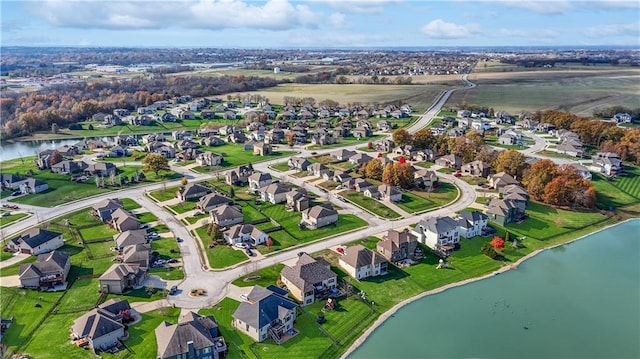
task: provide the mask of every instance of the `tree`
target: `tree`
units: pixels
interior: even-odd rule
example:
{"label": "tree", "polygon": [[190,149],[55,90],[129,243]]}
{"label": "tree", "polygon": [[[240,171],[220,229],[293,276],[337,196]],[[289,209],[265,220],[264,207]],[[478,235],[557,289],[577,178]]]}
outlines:
{"label": "tree", "polygon": [[268,237],[265,242],[265,245],[269,248],[273,245],[273,241],[271,237]]}
{"label": "tree", "polygon": [[370,150],[374,149],[373,148],[373,142],[371,141],[369,141],[367,145],[367,148]]}
{"label": "tree", "polygon": [[213,241],[217,242],[221,241],[224,237],[222,231],[220,230],[220,226],[216,223],[212,223],[211,227],[211,233],[210,235]]}
{"label": "tree", "polygon": [[413,139],[413,144],[416,148],[425,149],[432,149],[436,142],[436,138],[433,134],[429,129],[425,129],[419,131],[414,134]]}
{"label": "tree", "polygon": [[587,180],[583,179],[581,175],[571,166],[564,166],[559,169],[558,174],[554,179],[545,186],[544,192],[542,199],[545,203],[558,206],[568,206],[576,208],[594,208],[596,203],[595,190],[592,184]]}
{"label": "tree", "polygon": [[87,128],[89,129],[87,130],[94,130],[94,126],[91,124],[89,124]]}
{"label": "tree", "polygon": [[492,259],[495,259],[498,255],[498,254],[494,248],[488,243],[486,243],[482,245],[481,250],[482,253]]}
{"label": "tree", "polygon": [[391,163],[387,163],[384,168],[382,175],[382,181],[386,184],[392,184],[393,180],[393,166]]}
{"label": "tree", "polygon": [[56,150],[54,150],[51,154],[50,160],[49,161],[50,165],[54,165],[63,161],[63,158],[61,154]]}
{"label": "tree", "polygon": [[505,172],[510,175],[517,179],[521,179],[525,168],[527,167],[527,163],[525,161],[525,155],[515,150],[508,150],[500,153],[494,162],[493,167],[496,172]]}
{"label": "tree", "polygon": [[184,176],[181,180],[181,184],[182,186],[186,186],[188,183],[188,179],[185,177]]}
{"label": "tree", "polygon": [[235,196],[235,191],[232,185],[229,189],[229,197],[233,199]]}
{"label": "tree", "polygon": [[411,144],[413,140],[412,135],[405,129],[401,128],[394,131],[392,137],[394,143],[399,146]]}
{"label": "tree", "polygon": [[157,178],[160,171],[169,171],[170,169],[168,159],[160,154],[150,153],[145,156],[142,161],[143,165],[143,171],[150,171],[154,172]]}
{"label": "tree", "polygon": [[495,249],[504,248],[505,244],[505,240],[503,238],[496,236],[492,239],[491,244],[491,246]]}
{"label": "tree", "polygon": [[369,161],[364,166],[364,175],[369,178],[374,179],[379,181],[382,180],[383,171],[384,171],[382,164],[380,160],[376,158]]}
{"label": "tree", "polygon": [[522,179],[522,183],[525,187],[529,195],[536,200],[542,200],[542,199],[546,185],[553,180],[553,178],[557,176],[558,172],[558,167],[552,160],[544,159],[535,162],[525,171]]}
{"label": "tree", "polygon": [[397,179],[397,185],[405,189],[408,189],[414,187],[414,170],[412,165],[408,163],[395,163],[394,166],[395,176]]}

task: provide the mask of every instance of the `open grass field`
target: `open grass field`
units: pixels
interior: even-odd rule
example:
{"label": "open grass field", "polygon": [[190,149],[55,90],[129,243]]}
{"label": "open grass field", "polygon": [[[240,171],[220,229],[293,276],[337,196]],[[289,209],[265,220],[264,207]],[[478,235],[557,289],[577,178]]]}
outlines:
{"label": "open grass field", "polygon": [[246,164],[270,160],[282,157],[288,157],[293,155],[297,152],[293,151],[285,150],[285,146],[280,146],[280,148],[275,148],[270,155],[262,156],[258,156],[254,155],[252,150],[244,150],[243,146],[231,143],[228,143],[223,145],[212,147],[202,146],[202,151],[211,151],[223,155],[222,167],[235,167]]}
{"label": "open grass field", "polygon": [[[97,188],[94,180],[90,179],[83,183],[77,183],[70,180],[72,176],[53,173],[47,170],[39,170],[32,161],[33,157],[30,158],[25,158],[25,164],[19,159],[2,162],[3,171],[20,174],[24,176],[28,171],[32,171],[32,177],[43,181],[50,185],[48,189],[41,193],[24,195],[13,199],[14,202],[32,205],[51,207],[89,197],[99,194],[107,193],[122,188],[117,186],[102,188]],[[161,173],[157,178],[154,173],[147,173],[147,180],[141,183],[147,184],[167,180],[180,178],[180,175],[174,172]],[[130,178],[136,171],[141,169],[140,166],[123,166],[119,168],[119,174]],[[128,188],[129,184],[122,187],[123,188]]]}
{"label": "open grass field", "polygon": [[[541,69],[534,71],[523,71],[522,68],[514,69],[509,64],[504,67],[496,67],[496,71],[473,72],[468,79],[477,84],[477,87],[454,92],[445,106],[452,106],[464,102],[504,110],[516,115],[521,111],[533,111],[547,109],[555,109],[572,112],[584,116],[592,116],[594,109],[617,105],[635,107],[640,101],[640,69],[617,67],[584,67]],[[481,63],[476,69],[483,70]]]}
{"label": "open grass field", "polygon": [[[357,102],[364,103],[384,103],[399,100],[409,104],[417,108],[428,108],[433,102],[440,92],[448,88],[446,84],[412,85],[371,85],[349,84],[344,85],[332,84],[292,84],[282,84],[275,87],[263,89],[255,92],[270,99],[271,103],[280,104],[284,103],[284,96],[290,96],[294,93],[296,97],[312,97],[318,102],[328,99],[335,100],[342,104]],[[234,92],[229,95],[235,95]]]}
{"label": "open grass field", "polygon": [[599,208],[607,210],[610,208],[615,208],[639,202],[638,199],[625,192],[620,190],[614,183],[616,181],[608,181],[604,175],[594,173],[591,182],[596,190],[596,203]]}
{"label": "open grass field", "polygon": [[236,250],[233,248],[226,245],[217,245],[211,248],[209,246],[213,239],[207,234],[207,225],[196,229],[196,233],[200,238],[203,244],[205,252],[211,268],[221,269],[240,263],[248,259],[247,255],[241,250]]}
{"label": "open grass field", "polygon": [[409,213],[419,213],[427,211],[431,209],[446,205],[456,199],[458,192],[457,188],[453,184],[442,182],[439,187],[431,192],[420,191],[412,190],[403,192],[403,197],[401,202],[394,203]]}
{"label": "open grass field", "polygon": [[383,218],[392,219],[396,219],[402,217],[396,212],[388,207],[382,202],[366,196],[361,192],[356,191],[352,190],[346,190],[339,193],[339,194],[351,202],[355,204],[365,210],[375,215]]}
{"label": "open grass field", "polygon": [[626,174],[618,177],[611,183],[616,187],[639,200],[640,200],[640,167],[634,166],[629,166],[625,167]]}
{"label": "open grass field", "polygon": [[[31,214],[20,212],[21,213],[9,212],[10,214],[7,216],[0,216],[0,228],[4,227],[14,222],[27,217]],[[5,213],[5,211],[0,211],[0,213]]]}

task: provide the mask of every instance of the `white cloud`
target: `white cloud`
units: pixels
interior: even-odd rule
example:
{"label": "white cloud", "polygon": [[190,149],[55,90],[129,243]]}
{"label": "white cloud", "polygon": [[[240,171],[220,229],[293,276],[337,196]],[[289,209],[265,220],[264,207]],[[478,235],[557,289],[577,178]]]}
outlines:
{"label": "white cloud", "polygon": [[164,1],[99,1],[64,1],[52,0],[48,1],[28,3],[30,10],[54,26],[77,28],[94,28],[118,30],[139,29],[157,29],[173,27],[192,28],[216,30],[228,28],[246,28],[276,30],[283,30],[301,27],[317,28],[322,16],[313,12],[308,6],[301,4],[293,4],[286,0],[271,0],[260,4],[239,0],[208,0],[190,1],[186,0]]}
{"label": "white cloud", "polygon": [[386,5],[402,2],[399,0],[307,0],[312,3],[323,3],[333,8],[347,12],[360,13],[378,13],[383,12]]}
{"label": "white cloud", "polygon": [[564,13],[575,9],[574,2],[566,0],[517,0],[502,0],[494,2],[508,7],[517,8],[528,10],[542,14],[555,14]]}
{"label": "white cloud", "polygon": [[471,35],[477,32],[477,25],[473,24],[465,26],[466,25],[460,25],[453,23],[448,23],[441,19],[435,19],[422,27],[420,32],[431,38],[440,38],[449,39],[469,37]]}
{"label": "white cloud", "polygon": [[640,21],[635,23],[621,24],[622,23],[614,24],[610,24],[591,27],[584,30],[583,33],[585,36],[594,38],[598,37],[621,36],[635,36],[636,38],[640,38]]}
{"label": "white cloud", "polygon": [[332,13],[329,17],[329,22],[333,27],[343,29],[349,28],[351,27],[349,23],[347,22],[344,14],[337,12],[339,13]]}
{"label": "white cloud", "polygon": [[636,0],[632,1],[626,0],[591,0],[589,1],[580,1],[579,4],[582,7],[586,7],[600,9],[640,9],[640,2]]}

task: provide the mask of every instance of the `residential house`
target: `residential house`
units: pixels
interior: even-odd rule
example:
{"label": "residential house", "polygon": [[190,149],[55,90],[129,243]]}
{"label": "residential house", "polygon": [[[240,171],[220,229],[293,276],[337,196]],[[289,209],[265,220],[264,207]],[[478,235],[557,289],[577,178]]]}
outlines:
{"label": "residential house", "polygon": [[363,192],[363,194],[364,196],[372,198],[378,200],[380,199],[381,195],[378,189],[378,187],[374,186],[370,186],[366,188],[365,188]]}
{"label": "residential house", "polygon": [[295,156],[289,158],[288,163],[289,168],[301,171],[303,171],[307,170],[308,166],[312,163],[305,158]]}
{"label": "residential house", "polygon": [[130,212],[125,210],[121,208],[117,208],[111,215],[111,226],[115,229],[121,232],[129,230],[133,230],[138,229],[140,224],[138,218]]}
{"label": "residential house", "polygon": [[11,240],[7,244],[8,248],[12,251],[36,256],[41,254],[50,252],[56,250],[64,245],[63,234],[58,232],[51,231],[36,227],[32,227]]}
{"label": "residential house", "polygon": [[219,330],[218,324],[213,316],[203,316],[190,311],[184,317],[180,318],[177,324],[170,324],[164,320],[155,330],[157,346],[157,353],[156,357],[159,359],[218,359],[223,356],[227,350],[227,346]]}
{"label": "residential house", "polygon": [[502,145],[520,145],[520,141],[516,135],[509,133],[505,133],[501,135],[500,135],[498,139],[498,143]]}
{"label": "residential house", "polygon": [[122,263],[137,265],[141,267],[148,268],[150,260],[151,252],[151,248],[150,244],[140,244],[125,246],[122,252]]}
{"label": "residential house", "polygon": [[123,314],[132,311],[127,300],[122,300],[115,298],[103,303],[96,308],[89,311],[74,321],[70,330],[74,340],[84,339],[88,340],[88,346],[95,351],[103,351],[119,345],[121,341],[126,338]]}
{"label": "residential house", "polygon": [[491,202],[488,209],[486,213],[489,219],[490,220],[502,226],[504,226],[509,223],[516,221],[518,213],[518,210],[515,204],[510,200],[506,200],[495,200]]}
{"label": "residential house", "polygon": [[247,296],[247,300],[241,303],[233,314],[233,319],[232,324],[235,329],[247,335],[257,342],[261,342],[271,337],[277,343],[281,343],[283,338],[287,332],[294,328],[293,324],[296,318],[296,312],[297,304],[288,299],[281,293],[256,285]]}
{"label": "residential house", "polygon": [[122,251],[125,247],[135,245],[144,244],[148,243],[146,236],[147,234],[145,229],[132,229],[130,230],[126,230],[113,236],[115,243],[115,248]]}
{"label": "residential house", "polygon": [[487,177],[490,186],[494,188],[498,189],[501,187],[513,184],[519,185],[519,182],[513,177],[505,172],[501,172]]}
{"label": "residential house", "polygon": [[435,164],[444,167],[444,168],[459,169],[461,168],[463,161],[462,157],[457,155],[451,154],[449,154],[441,157],[435,160]]}
{"label": "residential house", "polygon": [[120,263],[122,264],[115,264],[110,267],[99,277],[100,291],[104,293],[122,294],[128,290],[141,286],[142,282],[147,278],[147,268],[134,264]]}
{"label": "residential house", "polygon": [[263,142],[259,142],[255,144],[254,145],[253,150],[253,154],[256,155],[260,156],[264,156],[272,154],[272,150],[271,145]]}
{"label": "residential house", "polygon": [[124,207],[122,203],[119,199],[105,199],[95,204],[92,208],[91,214],[99,218],[102,222],[106,222],[111,220],[111,214],[117,209]]}
{"label": "residential house", "polygon": [[116,158],[125,157],[128,155],[128,151],[126,147],[123,147],[118,145],[112,147],[107,150],[106,157],[112,158]]}
{"label": "residential house", "polygon": [[461,171],[462,175],[475,177],[479,177],[486,178],[490,174],[491,170],[491,165],[483,161],[476,160],[468,163],[461,166]]}
{"label": "residential house", "polygon": [[221,138],[214,135],[210,135],[208,136],[202,140],[202,145],[213,147],[217,146],[221,146],[225,144],[226,142]]}
{"label": "residential house", "polygon": [[183,140],[179,140],[174,143],[174,148],[178,149],[179,150],[183,150],[197,148],[199,145],[195,142],[191,140],[187,139],[181,139]]}
{"label": "residential house", "polygon": [[514,194],[512,193],[518,194],[523,197],[527,200],[528,200],[529,196],[527,192],[523,187],[518,184],[511,184],[509,185],[503,186],[499,188],[499,192],[501,196],[505,196],[509,194]]}
{"label": "residential house", "polygon": [[66,286],[67,278],[71,264],[70,256],[68,253],[55,250],[45,254],[39,254],[35,263],[21,264],[19,274],[20,286],[26,288],[54,288],[61,285]]}
{"label": "residential house", "polygon": [[419,222],[417,226],[411,232],[417,237],[419,242],[425,244],[431,249],[438,250],[445,252],[452,250],[455,246],[459,244],[460,236],[458,222],[450,217],[430,217]]}
{"label": "residential house", "polygon": [[331,170],[321,163],[313,163],[307,167],[308,174],[317,177],[321,177],[326,173],[330,171]]}
{"label": "residential house", "polygon": [[86,162],[80,161],[64,160],[51,166],[51,170],[52,172],[65,175],[77,173],[82,173],[88,166]]}
{"label": "residential house", "polygon": [[370,137],[374,134],[373,133],[370,127],[357,127],[351,131],[354,138],[359,139]]}
{"label": "residential house", "polygon": [[330,153],[330,156],[335,159],[339,161],[347,161],[348,159],[356,154],[356,152],[350,150],[340,149]]}
{"label": "residential house", "polygon": [[418,245],[417,237],[411,233],[408,229],[401,231],[389,230],[382,240],[377,243],[376,248],[377,252],[381,254],[388,261],[395,263],[405,260],[415,260],[422,257],[423,254]]}
{"label": "residential house", "polygon": [[[195,163],[199,165],[200,166],[217,166],[221,165],[223,160],[223,156],[209,151],[205,151],[207,152],[200,153],[195,159]],[[208,139],[212,139],[211,137]]]}
{"label": "residential house", "polygon": [[384,201],[393,202],[397,202],[402,200],[402,192],[396,186],[392,186],[385,184],[383,184],[377,187],[378,191],[380,194],[380,199]]}
{"label": "residential house", "polygon": [[378,130],[383,131],[387,131],[391,130],[393,126],[392,125],[390,121],[386,120],[380,120],[379,122],[378,120],[377,126]]}
{"label": "residential house", "polygon": [[432,191],[438,182],[438,177],[435,171],[426,169],[420,169],[414,172],[414,182],[416,186],[423,189],[428,192]]}
{"label": "residential house", "polygon": [[210,211],[210,219],[211,223],[214,223],[221,227],[228,227],[243,222],[243,218],[242,208],[239,206],[225,204],[215,208]]}
{"label": "residential house", "polygon": [[391,152],[395,146],[395,143],[390,139],[381,139],[374,142],[374,149],[381,152]]}
{"label": "residential house", "polygon": [[251,224],[236,224],[227,230],[223,232],[224,240],[229,244],[233,245],[243,243],[247,243],[256,246],[260,244],[264,244],[269,236],[258,228]]}
{"label": "residential house", "polygon": [[338,222],[338,212],[331,208],[326,207],[321,205],[317,205],[306,209],[302,211],[302,217],[301,224],[311,229],[315,229],[323,227]]}
{"label": "residential house", "polygon": [[627,113],[616,113],[612,118],[613,121],[617,123],[633,123],[633,117],[631,114]]}
{"label": "residential house", "polygon": [[413,158],[415,161],[422,162],[433,162],[437,156],[435,152],[433,150],[429,149],[418,150],[412,157],[409,158]]}
{"label": "residential house", "polygon": [[230,111],[225,111],[223,115],[223,119],[228,120],[234,120],[237,118],[237,114],[235,112],[228,110]]}
{"label": "residential house", "polygon": [[249,164],[250,165],[242,165],[235,169],[225,172],[225,179],[227,184],[230,185],[242,186],[248,182],[248,177],[254,173],[253,167]]}
{"label": "residential house", "polygon": [[126,109],[114,109],[113,111],[113,115],[116,116],[121,117],[130,115],[130,111]]}
{"label": "residential house", "polygon": [[49,187],[47,183],[32,177],[30,177],[21,182],[19,189],[22,194],[35,194],[40,193],[46,191]]}
{"label": "residential house", "polygon": [[89,165],[84,171],[86,175],[90,176],[94,176],[96,175],[104,177],[108,177],[112,174],[117,174],[117,168],[114,163],[108,162],[96,162],[98,163],[93,163]]}
{"label": "residential house", "polygon": [[352,165],[360,166],[368,162],[373,159],[373,158],[365,153],[356,153],[356,154],[350,157],[349,158],[349,163],[354,164]]}
{"label": "residential house", "polygon": [[176,154],[176,160],[184,162],[194,160],[203,152],[198,149],[194,148],[190,148],[182,151]]}
{"label": "residential house", "polygon": [[338,264],[342,268],[352,277],[359,280],[374,276],[379,276],[387,274],[388,266],[387,260],[381,255],[361,245],[356,245],[347,248],[339,259]]}
{"label": "residential house", "polygon": [[201,197],[196,207],[204,212],[208,212],[216,208],[226,204],[229,205],[234,205],[233,200],[227,197],[220,194],[214,192]]}
{"label": "residential house", "polygon": [[564,141],[556,146],[556,152],[562,154],[566,154],[570,156],[577,157],[582,157],[584,154],[584,150],[581,143],[579,142],[568,141]]}
{"label": "residential house", "polygon": [[1,188],[4,190],[18,190],[20,186],[20,183],[25,180],[25,178],[14,174],[4,173],[5,174],[0,174],[1,181]]}
{"label": "residential house", "polygon": [[64,157],[70,157],[78,155],[82,154],[81,153],[78,147],[74,145],[64,145],[57,148],[56,149],[59,153],[61,155]]}
{"label": "residential house", "polygon": [[462,212],[458,215],[456,219],[459,225],[459,230],[460,236],[467,238],[471,238],[479,235],[483,232],[481,231],[486,228],[488,221],[488,216],[481,212],[477,211],[471,212]]}
{"label": "residential house", "polygon": [[308,196],[306,190],[302,189],[293,189],[285,194],[286,200],[286,209],[300,212],[307,209],[309,207],[310,201]]}
{"label": "residential house", "polygon": [[581,175],[583,179],[590,180],[592,179],[592,175],[589,169],[586,167],[579,164],[569,164],[567,165],[573,167],[576,172]]}
{"label": "residential house", "polygon": [[301,253],[294,266],[289,266],[285,265],[280,274],[280,279],[286,286],[292,296],[301,302],[302,306],[312,304],[315,300],[319,300],[325,298],[330,295],[337,285],[337,275],[330,269],[330,265],[327,261],[320,257],[314,258],[305,253]]}
{"label": "residential house", "polygon": [[362,178],[356,178],[354,182],[353,189],[354,189],[359,192],[363,192],[369,188],[372,187],[376,187]]}
{"label": "residential house", "polygon": [[249,190],[254,193],[261,188],[268,186],[272,183],[272,176],[268,173],[260,173],[256,172],[249,176],[248,178]]}
{"label": "residential house", "polygon": [[192,199],[198,199],[210,193],[213,193],[211,189],[205,186],[201,185],[197,183],[189,183],[183,187],[180,187],[176,192],[176,197],[182,201],[186,201]]}
{"label": "residential house", "polygon": [[292,189],[287,186],[280,183],[273,183],[269,185],[258,189],[258,196],[262,201],[271,203],[276,204],[282,203],[286,201],[286,193]]}
{"label": "residential house", "polygon": [[614,176],[618,174],[622,169],[622,161],[620,157],[617,153],[607,152],[598,152],[592,159],[592,167],[597,171],[603,173],[608,176]]}

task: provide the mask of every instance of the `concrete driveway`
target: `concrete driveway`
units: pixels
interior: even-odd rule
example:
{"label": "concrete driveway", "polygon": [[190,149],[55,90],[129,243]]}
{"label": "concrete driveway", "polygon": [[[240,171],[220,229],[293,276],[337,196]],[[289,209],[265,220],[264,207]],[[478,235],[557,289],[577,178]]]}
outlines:
{"label": "concrete driveway", "polygon": [[0,277],[0,286],[5,287],[19,287],[20,285],[19,275],[14,275],[10,276]]}

